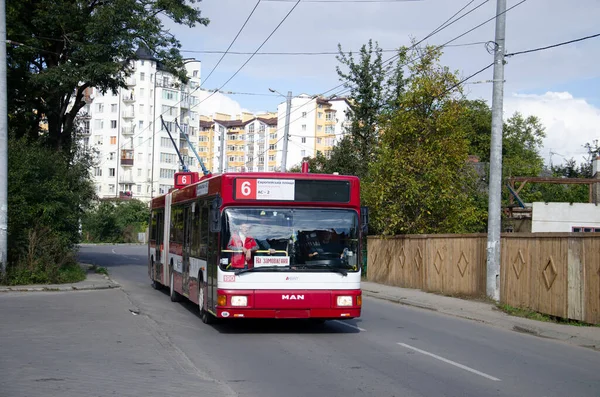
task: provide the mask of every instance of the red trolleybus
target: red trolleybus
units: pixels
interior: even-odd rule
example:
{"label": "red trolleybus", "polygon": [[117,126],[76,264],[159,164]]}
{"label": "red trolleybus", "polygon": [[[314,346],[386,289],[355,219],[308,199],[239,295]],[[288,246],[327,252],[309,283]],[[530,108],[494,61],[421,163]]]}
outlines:
{"label": "red trolleybus", "polygon": [[298,173],[227,173],[205,178],[152,200],[149,248],[149,275],[155,288],[163,285],[169,288],[171,300],[176,301],[184,297],[199,305],[202,321],[207,323],[215,318],[272,318],[351,319],[361,315],[361,238],[366,215],[361,212],[359,178],[350,176]]}

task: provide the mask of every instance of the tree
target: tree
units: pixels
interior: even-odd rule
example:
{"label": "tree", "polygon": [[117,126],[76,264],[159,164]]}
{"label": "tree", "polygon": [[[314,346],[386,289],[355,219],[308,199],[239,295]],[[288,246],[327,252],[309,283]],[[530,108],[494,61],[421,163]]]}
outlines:
{"label": "tree", "polygon": [[[362,166],[360,162],[359,155],[352,137],[347,135],[340,139],[332,149],[328,158],[318,150],[315,157],[306,157],[304,160],[308,161],[310,173],[322,173],[331,174],[336,172],[342,175],[358,175]],[[296,165],[289,171],[294,172],[301,172],[301,165]]]}
{"label": "tree", "polygon": [[[368,170],[368,164],[374,160],[374,152],[379,140],[379,132],[377,128],[380,116],[385,110],[397,106],[397,98],[402,92],[404,83],[402,67],[392,68],[392,64],[385,65],[382,59],[382,50],[376,42],[374,47],[370,39],[368,44],[362,46],[359,55],[359,59],[355,61],[352,52],[344,53],[338,44],[339,54],[337,58],[343,67],[336,67],[338,75],[346,88],[350,89],[349,100],[351,104],[351,125],[348,131],[353,145],[357,147],[358,163],[355,173],[360,177],[365,177]],[[404,51],[400,51],[400,59],[404,60]]]}
{"label": "tree", "polygon": [[9,283],[60,282],[62,271],[76,265],[73,250],[79,239],[79,221],[88,204],[95,195],[89,172],[90,156],[76,148],[72,159],[63,152],[58,152],[37,142],[27,142],[26,138],[17,139],[10,138],[8,150],[8,248],[8,264],[7,269],[8,279],[2,280]]}
{"label": "tree", "polygon": [[116,243],[125,242],[129,243],[138,241],[137,237],[137,233],[145,231],[147,226],[150,213],[148,205],[138,200],[120,200],[102,200],[97,206],[86,213],[82,223],[82,230],[86,241],[95,242],[103,242]]}
{"label": "tree", "polygon": [[[136,48],[145,48],[161,63],[161,67],[177,75],[182,81],[186,81],[182,58],[179,52],[180,44],[164,27],[159,15],[166,17],[177,23],[192,27],[198,24],[207,25],[208,21],[195,6],[196,0],[8,0],[7,5],[7,35],[11,42],[7,52],[9,113],[18,138],[25,136],[37,140],[41,136],[47,145],[67,152],[71,151],[76,117],[80,109],[85,105],[84,96],[86,88],[95,87],[103,92],[110,91],[116,92],[119,87],[125,87],[125,77],[133,73],[130,61],[136,59]],[[41,121],[47,121],[47,132],[40,134]]]}
{"label": "tree", "polygon": [[371,224],[377,231],[386,235],[420,233],[452,233],[476,231],[480,230],[485,221],[486,212],[478,208],[475,202],[477,196],[474,170],[467,162],[469,151],[469,142],[462,118],[468,110],[463,102],[455,99],[453,90],[458,82],[457,75],[439,64],[440,50],[433,47],[415,50],[417,61],[409,67],[410,74],[406,81],[406,91],[400,96],[399,107],[382,120],[381,137],[377,158],[369,167],[369,177],[364,189],[365,200],[372,210]]}

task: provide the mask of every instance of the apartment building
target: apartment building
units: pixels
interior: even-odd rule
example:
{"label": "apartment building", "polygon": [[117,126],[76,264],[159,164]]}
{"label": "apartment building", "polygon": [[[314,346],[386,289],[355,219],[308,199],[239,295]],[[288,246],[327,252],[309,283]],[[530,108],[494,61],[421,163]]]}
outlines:
{"label": "apartment building", "polygon": [[268,113],[257,115],[246,113],[235,116],[217,113],[210,117],[201,115],[198,149],[200,155],[212,172],[230,171],[229,172],[275,171],[279,169],[280,164],[277,160],[278,146],[278,138],[283,135],[283,131],[278,131],[277,125],[277,113]]}
{"label": "apartment building", "polygon": [[[148,52],[141,49],[136,53],[139,59],[132,64],[134,72],[126,81],[127,88],[120,88],[115,95],[111,92],[103,93],[94,88],[86,91],[86,105],[81,111],[82,142],[86,146],[94,148],[97,152],[97,166],[92,170],[98,196],[102,198],[119,197],[132,197],[147,201],[152,197],[165,193],[173,186],[175,173],[182,168],[171,137],[179,149],[184,161],[191,171],[199,171],[199,165],[177,125],[194,145],[198,144],[199,115],[193,110],[199,101],[196,93],[200,84],[200,61],[193,59],[184,60],[189,82],[182,86],[176,77],[162,69],[160,63]],[[159,119],[162,114],[164,123]]]}
{"label": "apartment building", "polygon": [[[301,163],[303,158],[308,156],[313,157],[319,151],[326,156],[330,156],[330,151],[346,132],[348,127],[351,113],[350,104],[346,98],[325,98],[303,94],[292,98],[290,114],[290,126],[286,164],[288,168]],[[278,123],[281,128],[278,136],[282,136],[285,123],[287,103],[283,102],[278,107]],[[281,164],[282,152],[277,150],[277,164]],[[280,148],[282,144],[281,139],[276,146]]]}

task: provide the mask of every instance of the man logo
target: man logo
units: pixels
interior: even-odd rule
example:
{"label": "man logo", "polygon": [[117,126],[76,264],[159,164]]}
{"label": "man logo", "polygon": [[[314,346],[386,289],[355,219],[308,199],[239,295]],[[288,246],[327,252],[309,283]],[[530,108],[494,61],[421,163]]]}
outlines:
{"label": "man logo", "polygon": [[304,300],[304,295],[282,295],[282,300]]}

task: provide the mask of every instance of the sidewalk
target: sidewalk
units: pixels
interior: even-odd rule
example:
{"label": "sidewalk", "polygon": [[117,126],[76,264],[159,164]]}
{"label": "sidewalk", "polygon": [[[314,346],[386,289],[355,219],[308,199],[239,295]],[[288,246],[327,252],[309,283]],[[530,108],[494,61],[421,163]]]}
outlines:
{"label": "sidewalk", "polygon": [[493,304],[479,301],[474,301],[428,293],[419,290],[396,287],[379,284],[372,282],[362,281],[362,288],[363,295],[419,308],[426,309],[449,315],[487,324],[514,331],[526,333],[541,337],[560,340],[572,344],[595,349],[600,351],[600,327],[586,326],[577,326],[537,321],[511,316],[496,308]]}
{"label": "sidewalk", "polygon": [[15,286],[0,286],[0,292],[21,292],[44,291],[60,291],[83,290],[92,290],[118,288],[121,286],[118,283],[112,280],[107,276],[95,273],[89,269],[89,265],[81,264],[85,267],[88,267],[87,276],[85,280],[76,283],[56,284],[19,285]]}

